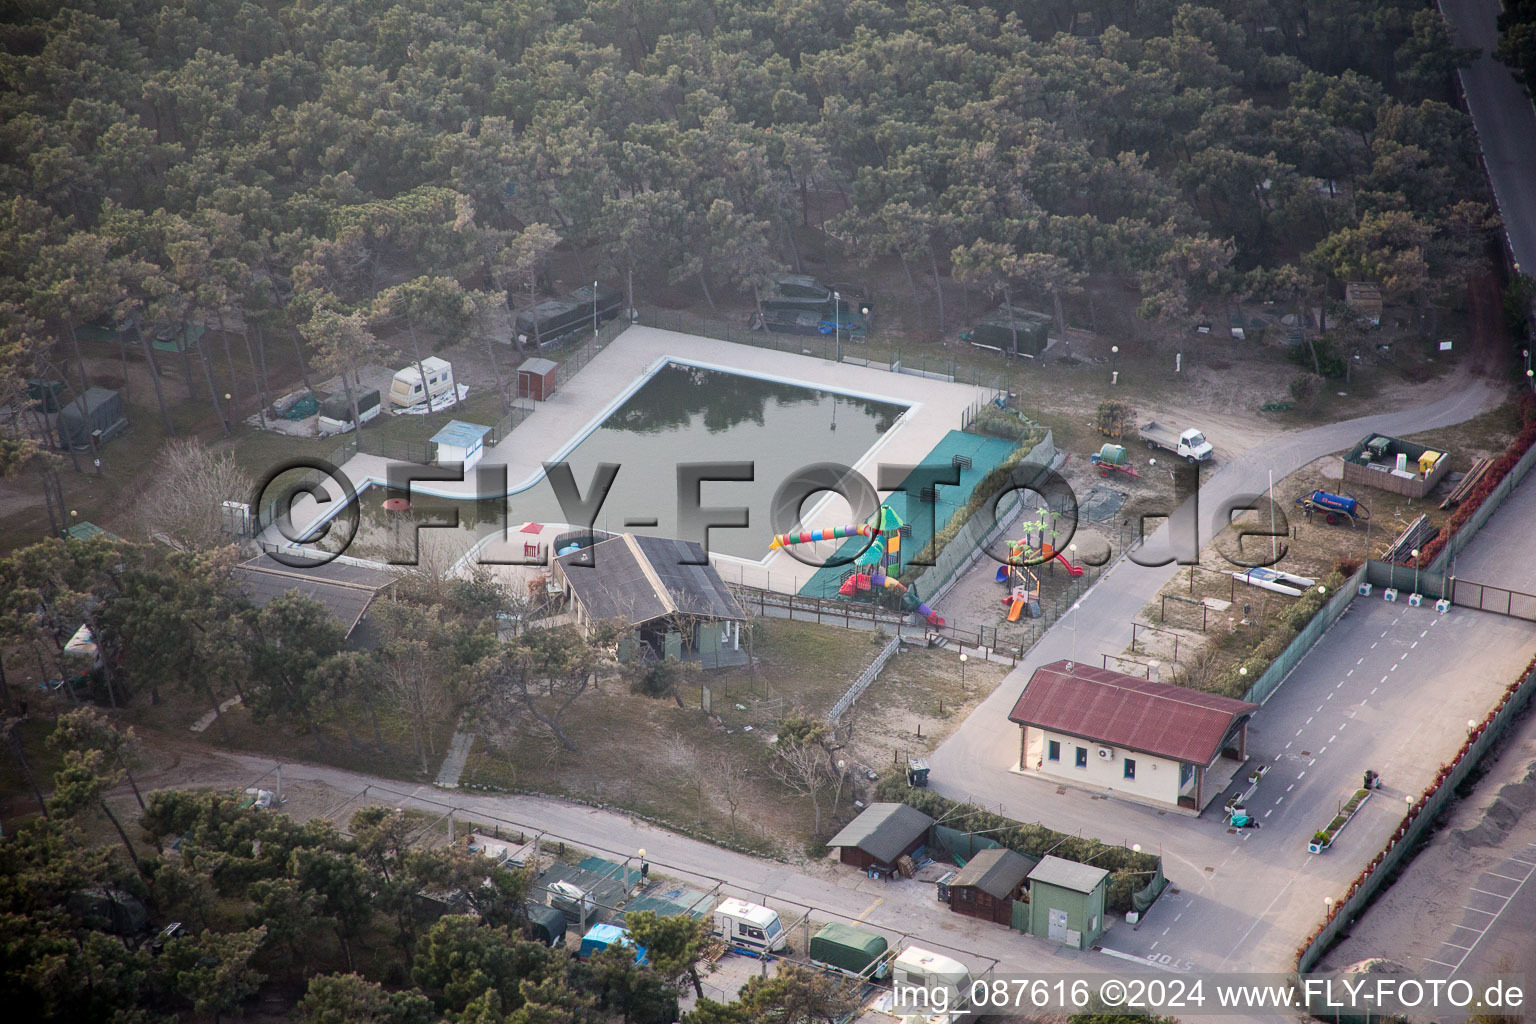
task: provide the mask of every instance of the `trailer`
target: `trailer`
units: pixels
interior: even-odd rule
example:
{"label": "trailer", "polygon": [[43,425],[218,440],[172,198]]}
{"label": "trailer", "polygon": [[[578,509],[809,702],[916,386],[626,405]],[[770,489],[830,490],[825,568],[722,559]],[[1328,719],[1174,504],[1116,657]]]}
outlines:
{"label": "trailer", "polygon": [[887,941],[877,934],[854,926],[833,922],[824,926],[810,939],[808,955],[812,963],[827,971],[862,980],[882,980],[889,971],[889,951]]}
{"label": "trailer", "polygon": [[1358,522],[1369,522],[1370,516],[1369,509],[1352,496],[1336,494],[1321,490],[1315,490],[1310,494],[1295,499],[1295,505],[1301,508],[1309,519],[1313,512],[1322,512],[1328,525],[1334,525],[1342,519],[1347,519],[1352,527]]}
{"label": "trailer", "polygon": [[[352,420],[351,404],[345,391],[335,393],[320,404],[317,431],[321,437],[352,431],[356,425]],[[369,389],[355,393],[359,423],[366,423],[378,417],[382,411],[381,395],[377,389]]]}
{"label": "trailer", "polygon": [[623,293],[599,283],[595,286],[585,286],[563,297],[546,300],[515,312],[513,318],[513,333],[518,343],[523,346],[542,348],[595,329],[601,323],[617,317],[623,304]]}
{"label": "trailer", "polygon": [[396,372],[393,377],[390,390],[390,401],[395,407],[405,409],[429,404],[437,408],[446,408],[456,403],[458,397],[454,381],[452,363],[439,357],[429,356]]}
{"label": "trailer", "polygon": [[1264,589],[1294,597],[1298,597],[1306,590],[1315,585],[1317,580],[1282,571],[1263,567],[1256,567],[1241,571],[1232,571],[1231,575],[1237,580]]}
{"label": "trailer", "polygon": [[1120,473],[1136,478],[1141,476],[1131,462],[1128,453],[1124,447],[1117,444],[1105,443],[1098,453],[1090,454],[1090,463],[1098,468],[1100,477],[1108,477],[1112,471]]}
{"label": "trailer", "polygon": [[1192,428],[1184,429],[1162,425],[1152,419],[1140,426],[1140,436],[1149,448],[1168,450],[1192,464],[1211,460],[1214,450],[1201,431]]}
{"label": "trailer", "polygon": [[731,948],[760,955],[777,953],[789,948],[789,940],[777,913],[769,908],[734,898],[728,898],[715,907],[712,914],[713,932],[723,937]]}

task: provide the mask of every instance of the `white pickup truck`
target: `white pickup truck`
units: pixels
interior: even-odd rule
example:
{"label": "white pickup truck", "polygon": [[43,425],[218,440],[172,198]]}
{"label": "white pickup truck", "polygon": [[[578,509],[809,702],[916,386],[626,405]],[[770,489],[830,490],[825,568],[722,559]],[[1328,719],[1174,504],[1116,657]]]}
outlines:
{"label": "white pickup truck", "polygon": [[1149,448],[1159,448],[1172,452],[1192,464],[1211,460],[1213,453],[1213,447],[1205,438],[1202,432],[1196,429],[1185,429],[1163,426],[1154,421],[1149,421],[1140,427],[1140,436]]}

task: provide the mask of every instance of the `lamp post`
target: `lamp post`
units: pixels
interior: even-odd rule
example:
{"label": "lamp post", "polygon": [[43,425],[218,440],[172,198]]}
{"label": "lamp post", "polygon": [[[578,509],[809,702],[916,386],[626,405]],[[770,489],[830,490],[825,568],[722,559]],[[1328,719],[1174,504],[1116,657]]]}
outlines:
{"label": "lamp post", "polygon": [[959,655],[961,670],[961,678],[962,694],[966,694],[966,667],[968,660],[968,655],[963,652]]}
{"label": "lamp post", "polygon": [[637,850],[640,865],[640,875],[642,880],[648,879],[648,865],[646,862],[646,851],[643,847]]}
{"label": "lamp post", "polygon": [[1414,560],[1415,573],[1413,594],[1416,595],[1419,593],[1419,562],[1420,550],[1416,548],[1411,550],[1411,555]]}
{"label": "lamp post", "polygon": [[835,361],[841,363],[840,344],[840,293],[836,290],[833,291],[834,303],[834,317]]}
{"label": "lamp post", "polygon": [[598,336],[598,282],[594,280],[593,287],[593,315],[594,341]]}
{"label": "lamp post", "polygon": [[1118,383],[1118,371],[1117,367],[1118,361],[1118,352],[1119,350],[1117,345],[1112,345],[1111,349],[1112,361],[1112,377],[1111,381],[1112,385]]}

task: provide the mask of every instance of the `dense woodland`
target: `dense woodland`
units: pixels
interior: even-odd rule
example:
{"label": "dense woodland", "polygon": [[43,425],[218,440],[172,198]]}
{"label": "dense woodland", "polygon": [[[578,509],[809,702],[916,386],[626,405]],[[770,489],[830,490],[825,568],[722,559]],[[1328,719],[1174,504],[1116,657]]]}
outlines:
{"label": "dense woodland", "polygon": [[1497,56],[1510,66],[1532,97],[1536,99],[1536,3],[1531,0],[1504,0],[1501,14],[1498,20],[1499,36]]}
{"label": "dense woodland", "polygon": [[[1247,0],[1236,4],[1063,0],[992,4],[709,0],[394,3],[327,0],[107,0],[82,6],[17,0],[7,5],[0,103],[0,308],[5,398],[35,375],[86,386],[75,329],[105,323],[155,367],[146,335],[190,321],[226,331],[179,357],[223,419],[224,394],[242,400],[229,341],[258,369],[278,344],[326,374],[365,362],[387,346],[409,359],[434,346],[505,331],[505,308],[535,297],[554,253],[636,290],[681,284],[713,306],[718,292],[751,293],[770,272],[801,264],[796,229],[825,228],[854,261],[898,260],[944,325],[942,281],[1059,310],[1092,274],[1139,288],[1142,316],[1175,322],[1234,295],[1316,304],[1345,278],[1379,279],[1389,300],[1437,301],[1477,270],[1491,223],[1468,120],[1453,104],[1458,52],[1429,0]],[[32,453],[12,437],[7,462]]]}
{"label": "dense woodland", "polygon": [[[1455,104],[1454,69],[1465,60],[1430,0],[1243,0],[1211,6],[1140,0],[1036,0],[992,5],[868,0],[449,0],[407,5],[371,0],[102,0],[88,5],[10,0],[0,28],[0,406],[17,404],[31,377],[90,387],[79,328],[112,327],[123,358],[146,362],[167,433],[177,433],[156,361],[176,360],[222,419],[243,398],[234,347],[267,403],[269,352],[321,374],[506,333],[506,310],[539,297],[555,258],[622,284],[632,305],[650,289],[688,289],[710,308],[802,263],[804,238],[824,230],[848,261],[897,263],[945,331],[944,283],[1061,312],[1093,277],[1133,287],[1142,317],[1178,326],[1237,297],[1317,306],[1357,277],[1380,281],[1388,301],[1437,304],[1481,270],[1492,221],[1468,119]],[[102,798],[131,768],[133,738],[81,707],[56,732],[57,776],[37,779],[8,714],[7,748],[38,799],[39,818],[0,844],[3,984],[25,1019],[145,1021],[178,1014],[216,1020],[277,987],[302,1021],[668,1022],[698,951],[697,935],[654,935],[654,969],[611,956],[586,967],[517,940],[524,878],[402,843],[393,818],[366,811],[345,834],[205,795],[153,794],[136,838]],[[516,601],[479,581],[409,583],[380,609],[388,639],[376,652],[353,652],[320,607],[293,595],[254,609],[231,584],[232,555],[187,532],[183,549],[49,540],[0,560],[0,695],[6,661],[36,659],[41,678],[68,677],[62,647],[82,621],[100,641],[104,661],[60,698],[109,706],[168,697],[214,708],[229,685],[255,714],[313,734],[332,721],[355,747],[401,742],[400,755],[428,765],[436,732],[478,693],[497,693],[496,710],[564,739],[559,719],[610,666],[606,648],[558,630],[498,645],[495,614]],[[751,986],[742,1004],[696,1010],[697,1024],[834,1020],[844,1009],[828,982],[794,974]],[[773,755],[784,785],[814,801],[839,738],[806,733]],[[102,891],[145,900],[155,923],[181,919],[190,931],[156,949],[101,919]],[[421,923],[410,910],[429,878],[465,894],[475,914]],[[18,419],[0,433],[0,469],[7,473],[42,459]],[[192,323],[212,330],[179,354],[153,349],[152,338]],[[636,678],[632,687],[675,698],[676,679]]]}

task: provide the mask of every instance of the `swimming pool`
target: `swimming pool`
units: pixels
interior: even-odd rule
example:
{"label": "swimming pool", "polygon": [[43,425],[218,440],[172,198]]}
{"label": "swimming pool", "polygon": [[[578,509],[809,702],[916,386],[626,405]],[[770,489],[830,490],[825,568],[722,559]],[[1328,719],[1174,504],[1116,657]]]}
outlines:
{"label": "swimming pool", "polygon": [[[748,527],[711,529],[710,551],[756,561],[766,555],[773,530],[768,518],[771,500],[781,483],[801,468],[820,461],[856,465],[910,407],[895,401],[742,373],[716,366],[671,359],[662,361],[613,403],[586,432],[566,445],[563,457],[583,498],[591,491],[594,472],[601,463],[617,464],[618,473],[593,525],[598,529],[677,537],[678,464],[696,462],[752,462],[752,481],[706,481],[699,488],[703,507],[747,508]],[[458,514],[458,527],[423,531],[421,544],[454,553],[506,557],[510,548],[522,552],[517,531],[522,522],[568,522],[547,478],[541,475],[506,497],[471,501],[429,496],[418,483],[407,514],[389,513],[383,501],[400,495],[381,485],[365,487],[359,495],[360,517],[357,537],[346,553],[366,558],[396,559],[411,546],[411,525],[443,524]],[[516,433],[504,445],[523,441]],[[495,464],[494,451],[483,464]],[[502,526],[511,532],[503,543]]]}

